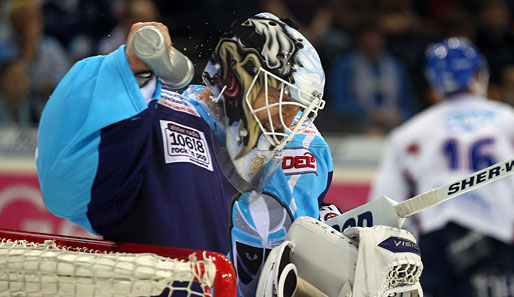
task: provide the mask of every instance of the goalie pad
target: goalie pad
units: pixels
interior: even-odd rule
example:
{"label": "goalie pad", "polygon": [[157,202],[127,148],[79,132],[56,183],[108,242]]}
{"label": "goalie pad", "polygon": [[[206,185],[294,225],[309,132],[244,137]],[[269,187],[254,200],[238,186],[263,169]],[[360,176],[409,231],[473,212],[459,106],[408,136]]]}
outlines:
{"label": "goalie pad", "polygon": [[295,265],[291,262],[290,255],[295,246],[291,241],[284,241],[281,245],[272,249],[263,267],[258,284],[256,293],[256,297],[290,297],[294,296],[297,285],[297,271]]}
{"label": "goalie pad", "polygon": [[292,241],[295,245],[291,255],[291,261],[296,266],[299,283],[303,279],[328,296],[341,297],[363,297],[398,296],[408,297],[423,296],[419,280],[422,269],[422,265],[415,238],[408,231],[396,228],[383,226],[377,226],[369,228],[355,227],[345,230],[344,234],[337,231],[324,223],[309,217],[300,217],[294,221],[286,236],[286,240]]}
{"label": "goalie pad", "polygon": [[395,296],[410,297],[423,297],[423,293],[419,281],[423,267],[418,246],[414,237],[411,233],[405,230],[392,227],[379,225],[370,228],[354,227],[346,229],[343,233],[359,244],[358,253],[353,290],[353,297],[366,297],[370,296],[377,297]]}
{"label": "goalie pad", "polygon": [[296,266],[299,278],[303,279],[322,292],[326,295],[331,297],[346,296],[351,293],[351,286],[353,285],[354,271],[358,253],[357,244],[341,233],[320,221],[310,217],[299,217],[292,224],[286,236],[286,240],[290,240],[295,244],[295,248],[291,256],[291,260]]}

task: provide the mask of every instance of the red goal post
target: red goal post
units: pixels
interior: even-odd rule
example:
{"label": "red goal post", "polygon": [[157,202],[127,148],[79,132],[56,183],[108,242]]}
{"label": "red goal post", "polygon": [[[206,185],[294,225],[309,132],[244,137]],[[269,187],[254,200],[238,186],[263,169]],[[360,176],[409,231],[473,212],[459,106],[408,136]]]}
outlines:
{"label": "red goal post", "polygon": [[233,266],[226,256],[216,252],[127,243],[123,243],[85,238],[0,229],[0,296],[175,296],[175,292],[182,291],[181,296],[211,296],[215,297],[236,296],[236,276]]}

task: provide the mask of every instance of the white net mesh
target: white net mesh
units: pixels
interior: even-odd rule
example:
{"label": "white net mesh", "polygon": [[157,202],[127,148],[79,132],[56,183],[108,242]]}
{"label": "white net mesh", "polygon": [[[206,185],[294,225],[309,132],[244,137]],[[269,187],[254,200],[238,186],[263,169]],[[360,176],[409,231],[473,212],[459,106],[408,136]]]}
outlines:
{"label": "white net mesh", "polygon": [[48,240],[43,243],[33,243],[22,240],[1,239],[0,246],[0,296],[160,296],[176,296],[177,292],[182,292],[179,296],[212,296],[211,290],[216,272],[216,268],[211,258],[204,255],[191,254],[187,260],[172,259],[148,253],[133,254],[125,253],[110,253],[86,249],[70,248],[59,246],[52,240]]}

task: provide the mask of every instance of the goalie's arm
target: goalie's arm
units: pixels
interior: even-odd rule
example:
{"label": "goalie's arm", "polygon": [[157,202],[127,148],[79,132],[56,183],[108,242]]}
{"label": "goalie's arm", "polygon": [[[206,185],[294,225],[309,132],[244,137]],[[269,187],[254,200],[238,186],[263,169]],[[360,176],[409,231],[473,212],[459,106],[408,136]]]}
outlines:
{"label": "goalie's arm", "polygon": [[37,166],[39,181],[44,201],[49,210],[56,215],[70,220],[93,232],[86,214],[91,193],[91,189],[98,162],[98,149],[102,129],[140,113],[147,107],[125,56],[124,47],[108,55],[89,58],[76,63],[64,77],[54,91],[44,109],[39,127]]}

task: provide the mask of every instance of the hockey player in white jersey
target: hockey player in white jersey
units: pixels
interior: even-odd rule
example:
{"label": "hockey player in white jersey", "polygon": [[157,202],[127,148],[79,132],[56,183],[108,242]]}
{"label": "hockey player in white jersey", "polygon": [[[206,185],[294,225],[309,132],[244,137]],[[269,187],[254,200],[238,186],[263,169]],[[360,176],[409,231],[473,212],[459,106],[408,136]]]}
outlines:
{"label": "hockey player in white jersey", "polygon": [[[455,37],[430,45],[426,51],[426,78],[435,91],[443,98],[441,102],[425,110],[391,132],[370,193],[370,199],[376,199],[385,195],[399,201],[437,187],[514,156],[514,109],[508,105],[489,100],[485,97],[488,80],[488,71],[486,62],[476,47],[468,39]],[[423,289],[432,296],[514,296],[512,281],[514,274],[514,249],[511,244],[514,233],[514,176],[501,180],[424,211],[406,223],[419,235],[419,242],[425,265],[422,281]]]}

